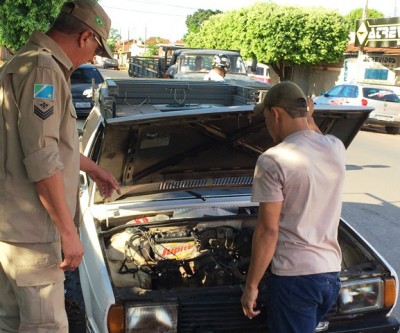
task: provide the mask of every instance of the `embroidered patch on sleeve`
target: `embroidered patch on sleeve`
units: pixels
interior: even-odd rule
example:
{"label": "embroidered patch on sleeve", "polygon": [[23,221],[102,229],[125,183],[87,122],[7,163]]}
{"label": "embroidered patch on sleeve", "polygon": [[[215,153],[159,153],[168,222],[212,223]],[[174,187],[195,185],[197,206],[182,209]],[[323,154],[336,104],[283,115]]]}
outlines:
{"label": "embroidered patch on sleeve", "polygon": [[38,84],[34,84],[34,94],[33,98],[37,98],[50,100],[54,100],[54,86],[52,85]]}
{"label": "embroidered patch on sleeve", "polygon": [[34,103],[34,114],[40,118],[40,119],[44,120],[51,116],[54,112],[54,102],[52,102],[44,100],[34,100],[33,105]]}

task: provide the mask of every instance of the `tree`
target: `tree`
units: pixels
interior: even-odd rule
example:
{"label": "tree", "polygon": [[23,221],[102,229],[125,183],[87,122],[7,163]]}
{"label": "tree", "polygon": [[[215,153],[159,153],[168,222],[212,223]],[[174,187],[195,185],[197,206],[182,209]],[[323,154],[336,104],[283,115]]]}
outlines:
{"label": "tree", "polygon": [[146,40],[146,51],[147,49],[145,56],[155,56],[159,55],[159,44],[169,44],[170,42],[170,40],[161,38],[162,37],[151,37]]}
{"label": "tree", "polygon": [[[353,10],[345,16],[345,20],[346,20],[349,26],[350,30],[354,32],[356,28],[356,22],[358,19],[362,19],[363,14],[363,10],[362,8],[358,8]],[[367,12],[367,18],[383,18],[384,14],[374,9],[368,9]]]}
{"label": "tree", "polygon": [[188,29],[188,33],[195,33],[199,31],[201,26],[204,21],[208,19],[213,15],[223,13],[219,10],[215,10],[215,11],[209,9],[205,10],[203,9],[199,9],[192,15],[188,15],[185,22]]}
{"label": "tree", "polygon": [[121,40],[121,37],[117,29],[111,28],[109,34],[109,36],[107,40],[107,43],[111,51],[111,52],[115,52],[117,42]]}
{"label": "tree", "polygon": [[309,65],[325,63],[335,63],[341,60],[348,43],[348,26],[343,16],[334,11],[321,8],[308,8],[280,6],[271,3],[257,3],[250,7],[213,16],[204,22],[198,33],[188,35],[187,41],[190,47],[225,48],[241,49],[242,56],[246,59],[252,59],[256,57],[259,62],[270,65],[279,76],[281,80],[291,79],[293,65]]}
{"label": "tree", "polygon": [[26,42],[30,35],[34,30],[47,31],[54,19],[57,15],[64,0],[49,0],[45,1],[39,0],[4,0],[0,2],[0,17],[2,18],[0,21],[0,44],[4,45],[11,51],[17,50]]}
{"label": "tree", "polygon": [[[61,7],[65,0],[2,0],[0,3],[0,17],[6,17],[6,20],[0,20],[0,45],[4,45],[12,52],[19,49],[23,45],[24,45],[33,31],[36,30],[44,32],[47,31],[58,14]],[[121,39],[117,29],[110,29],[110,34],[107,43],[111,51],[115,51],[116,41]]]}

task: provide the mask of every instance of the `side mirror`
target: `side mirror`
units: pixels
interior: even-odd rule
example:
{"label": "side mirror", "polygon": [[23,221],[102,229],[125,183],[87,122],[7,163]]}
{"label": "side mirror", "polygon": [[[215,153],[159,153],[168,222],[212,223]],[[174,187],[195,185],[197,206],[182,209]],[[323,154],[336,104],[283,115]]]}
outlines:
{"label": "side mirror", "polygon": [[321,90],[321,95],[325,96],[327,93],[324,89],[322,92]]}

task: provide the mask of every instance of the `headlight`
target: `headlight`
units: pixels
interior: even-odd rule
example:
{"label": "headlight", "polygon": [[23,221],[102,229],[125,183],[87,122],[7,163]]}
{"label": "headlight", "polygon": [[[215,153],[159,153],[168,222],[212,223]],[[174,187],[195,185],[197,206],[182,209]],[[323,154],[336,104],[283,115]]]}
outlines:
{"label": "headlight", "polygon": [[177,333],[178,304],[172,303],[166,303],[164,304],[127,304],[124,311],[120,311],[124,308],[120,306],[115,306],[111,307],[108,316],[108,328],[110,333],[143,333],[154,332]]}
{"label": "headlight", "polygon": [[341,289],[339,295],[339,312],[342,314],[347,314],[379,309],[383,307],[384,301],[384,282],[378,278],[376,279],[371,279],[360,281],[361,280],[350,282],[342,282]]}
{"label": "headlight", "polygon": [[92,98],[92,89],[90,88],[91,89],[87,89],[83,91],[83,96],[85,96],[87,98]]}

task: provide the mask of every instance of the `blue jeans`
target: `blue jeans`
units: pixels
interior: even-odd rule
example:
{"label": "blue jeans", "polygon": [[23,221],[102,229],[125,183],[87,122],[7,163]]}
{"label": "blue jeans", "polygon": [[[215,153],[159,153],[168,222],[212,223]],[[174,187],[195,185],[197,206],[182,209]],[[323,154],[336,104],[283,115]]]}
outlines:
{"label": "blue jeans", "polygon": [[266,299],[269,332],[274,333],[314,333],[317,326],[320,321],[325,319],[326,315],[335,303],[340,289],[339,273],[325,273],[321,274],[317,274],[298,276],[280,276],[272,274],[268,277]]}

